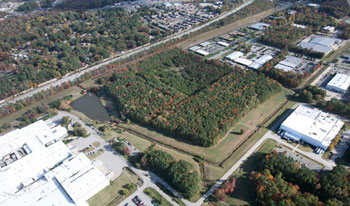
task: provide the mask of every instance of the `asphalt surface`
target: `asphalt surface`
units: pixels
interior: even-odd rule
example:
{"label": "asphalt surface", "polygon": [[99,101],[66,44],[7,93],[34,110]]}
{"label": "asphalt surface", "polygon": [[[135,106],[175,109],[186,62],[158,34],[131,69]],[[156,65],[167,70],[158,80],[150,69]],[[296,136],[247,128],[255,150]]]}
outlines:
{"label": "asphalt surface", "polygon": [[143,180],[143,184],[135,193],[131,195],[125,200],[120,204],[123,205],[129,202],[129,205],[136,205],[130,201],[135,195],[139,195],[140,199],[146,203],[148,203],[144,205],[151,205],[150,198],[145,198],[143,192],[145,188],[149,187],[153,188],[159,193],[173,205],[177,206],[178,204],[175,202],[156,185],[158,182],[168,189],[176,194],[176,191],[160,178],[152,172],[140,170],[134,167],[130,164],[120,155],[111,148],[106,141],[99,136],[96,129],[92,129],[92,128],[88,126],[76,116],[64,111],[59,111],[57,116],[45,121],[47,123],[60,124],[63,116],[68,116],[72,119],[73,123],[77,122],[81,124],[83,128],[85,128],[90,135],[85,138],[81,137],[69,143],[69,146],[74,147],[78,147],[78,151],[90,146],[94,142],[100,142],[100,146],[96,149],[104,148],[104,152],[95,159],[102,161],[104,166],[108,171],[113,173],[112,180],[120,176],[122,172],[124,167],[128,167],[134,172]]}

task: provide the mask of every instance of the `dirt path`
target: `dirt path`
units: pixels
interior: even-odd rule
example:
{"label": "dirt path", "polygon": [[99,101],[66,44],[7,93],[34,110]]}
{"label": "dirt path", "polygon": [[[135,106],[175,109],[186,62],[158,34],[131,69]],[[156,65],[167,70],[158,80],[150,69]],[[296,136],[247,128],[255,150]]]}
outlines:
{"label": "dirt path", "polygon": [[211,30],[207,32],[200,34],[197,36],[184,41],[177,44],[178,47],[183,48],[188,48],[194,45],[212,38],[223,35],[232,31],[237,30],[248,25],[252,23],[268,16],[276,12],[278,10],[275,8],[268,10],[250,17],[245,18],[219,28]]}

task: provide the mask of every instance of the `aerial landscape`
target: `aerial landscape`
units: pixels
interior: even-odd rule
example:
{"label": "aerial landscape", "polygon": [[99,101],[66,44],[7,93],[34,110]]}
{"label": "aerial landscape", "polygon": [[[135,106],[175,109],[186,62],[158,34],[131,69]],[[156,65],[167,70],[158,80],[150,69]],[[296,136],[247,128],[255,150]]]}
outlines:
{"label": "aerial landscape", "polygon": [[350,0],[93,0],[0,0],[0,206],[7,206],[244,206],[350,206]]}

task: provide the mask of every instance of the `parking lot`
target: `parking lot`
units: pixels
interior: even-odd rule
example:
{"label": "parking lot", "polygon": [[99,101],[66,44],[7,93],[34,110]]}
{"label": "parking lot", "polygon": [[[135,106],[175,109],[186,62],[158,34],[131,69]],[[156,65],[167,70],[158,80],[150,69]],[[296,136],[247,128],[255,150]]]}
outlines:
{"label": "parking lot", "polygon": [[[81,124],[83,128],[85,128],[90,135],[86,138],[80,137],[77,138],[73,141],[67,144],[68,147],[73,148],[79,152],[88,148],[88,152],[85,153],[88,157],[94,154],[86,154],[89,152],[96,152],[101,149],[104,151],[96,157],[96,160],[100,160],[103,164],[103,171],[105,175],[109,174],[112,180],[116,178],[123,172],[123,167],[128,167],[127,163],[120,158],[120,155],[115,152],[99,135],[97,129],[88,126],[77,117],[67,112],[59,111],[58,115],[51,119],[47,120],[54,124],[60,124],[63,116],[68,116],[72,119],[70,124],[77,122]],[[98,147],[93,146],[95,143],[95,146],[97,142],[99,143]],[[71,126],[69,124],[69,129]]]}
{"label": "parking lot", "polygon": [[[144,192],[139,189],[134,194],[129,196],[128,198],[123,201],[121,205],[124,206],[139,206],[143,205],[148,206],[154,205],[152,202],[151,198],[144,193]],[[136,195],[141,201],[136,201],[135,199]],[[143,204],[141,203],[142,201],[143,203]]]}
{"label": "parking lot", "polygon": [[299,154],[288,149],[288,148],[283,147],[279,147],[275,150],[280,153],[285,153],[286,155],[287,156],[292,158],[296,161],[300,163],[301,165],[305,165],[309,169],[318,171],[324,168],[323,167],[323,166]]}

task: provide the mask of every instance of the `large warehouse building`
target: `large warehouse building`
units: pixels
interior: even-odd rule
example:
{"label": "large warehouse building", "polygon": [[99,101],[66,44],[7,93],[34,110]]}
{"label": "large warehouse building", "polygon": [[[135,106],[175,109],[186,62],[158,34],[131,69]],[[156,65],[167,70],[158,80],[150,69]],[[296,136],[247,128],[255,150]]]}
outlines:
{"label": "large warehouse building", "polygon": [[27,206],[71,206],[75,205],[82,206],[88,205],[87,200],[103,188],[109,185],[109,181],[103,173],[83,154],[74,155],[60,139],[67,135],[67,130],[59,125],[48,125],[42,121],[38,121],[24,128],[15,130],[0,137],[0,206],[12,206],[16,205]]}
{"label": "large warehouse building", "polygon": [[333,115],[325,113],[320,110],[316,108],[301,105],[284,121],[280,127],[280,131],[283,137],[295,141],[303,141],[308,143],[324,151],[326,150],[334,138],[338,133],[342,127],[344,123],[337,118]]}
{"label": "large warehouse building", "polygon": [[337,92],[342,93],[344,94],[350,86],[350,77],[349,75],[341,74],[336,74],[332,79],[326,86],[327,89]]}

